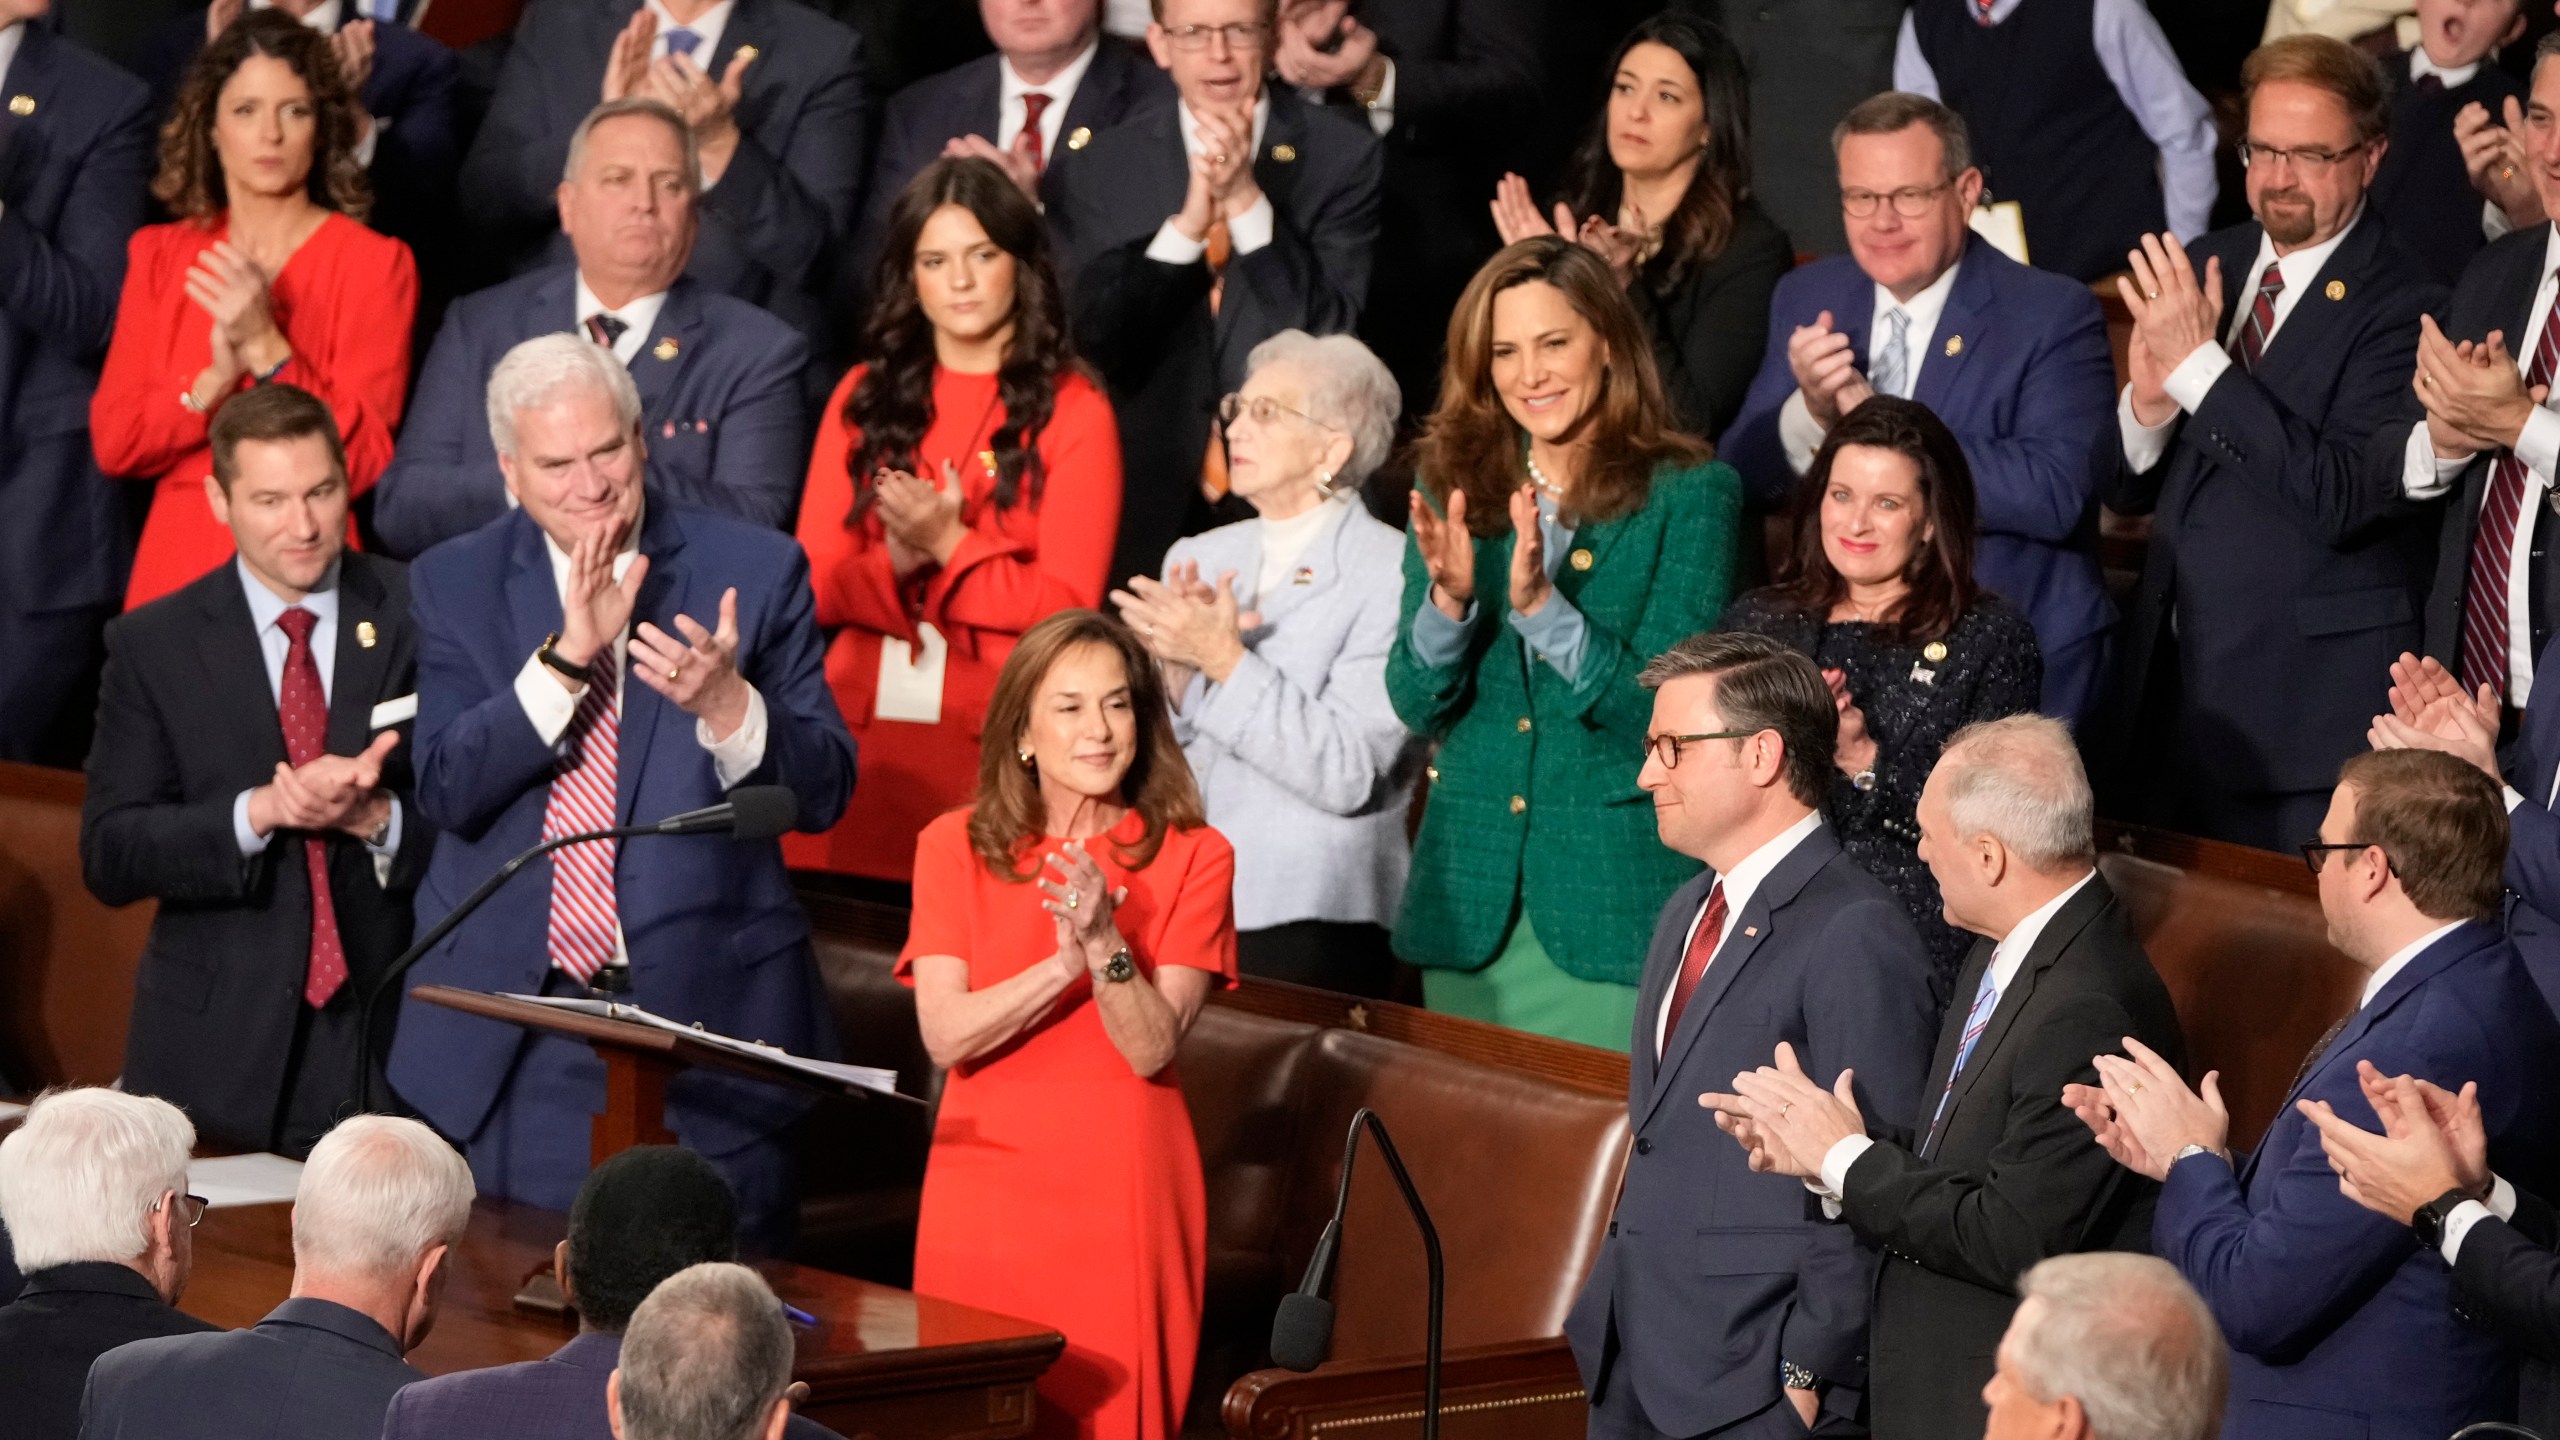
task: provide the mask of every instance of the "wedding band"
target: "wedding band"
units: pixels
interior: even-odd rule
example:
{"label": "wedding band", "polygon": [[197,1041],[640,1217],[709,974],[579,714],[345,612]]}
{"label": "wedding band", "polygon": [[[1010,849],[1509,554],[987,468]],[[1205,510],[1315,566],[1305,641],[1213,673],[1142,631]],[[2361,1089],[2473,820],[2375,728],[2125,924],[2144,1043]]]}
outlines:
{"label": "wedding band", "polygon": [[1781,1108],[1781,1119],[1785,1118],[1791,1112],[1792,1102],[1783,1102]]}
{"label": "wedding band", "polygon": [[1213,157],[1213,163],[1220,165],[1226,164],[1228,160],[1228,155],[1224,152],[1218,152]]}
{"label": "wedding band", "polygon": [[2145,299],[2155,301],[2160,298],[2160,292],[2156,290],[2149,290],[2145,292]]}
{"label": "wedding band", "polygon": [[666,672],[666,678],[671,682],[676,681],[680,675],[680,666],[670,666]]}
{"label": "wedding band", "polygon": [[2132,1093],[2142,1093],[2145,1087],[2141,1082],[2137,1081],[2132,1083],[2131,1088]]}
{"label": "wedding band", "polygon": [[2515,167],[2511,165],[2504,165],[2500,171],[2500,179],[2506,179],[2511,178],[2515,172]]}
{"label": "wedding band", "polygon": [[1071,891],[1068,895],[1065,902],[1067,908],[1071,910],[1079,908],[1080,900],[1079,893]]}
{"label": "wedding band", "polygon": [[1153,637],[1156,632],[1156,628],[1153,624],[1149,624],[1143,627],[1143,634],[1148,637]]}

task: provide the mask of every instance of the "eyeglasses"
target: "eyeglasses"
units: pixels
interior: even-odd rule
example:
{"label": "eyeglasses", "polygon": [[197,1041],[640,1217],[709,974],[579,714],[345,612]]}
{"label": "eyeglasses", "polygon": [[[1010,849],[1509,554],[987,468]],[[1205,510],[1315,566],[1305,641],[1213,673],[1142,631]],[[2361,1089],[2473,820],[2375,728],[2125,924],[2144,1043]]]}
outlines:
{"label": "eyeglasses", "polygon": [[1932,187],[1908,186],[1884,193],[1861,189],[1843,189],[1840,197],[1843,210],[1848,217],[1864,219],[1873,216],[1883,202],[1889,199],[1895,212],[1903,218],[1921,218],[1930,213],[1938,197],[1955,184],[1952,178]]}
{"label": "eyeglasses", "polygon": [[2369,147],[2367,142],[2360,142],[2338,152],[2318,147],[2280,148],[2243,140],[2238,149],[2239,160],[2244,169],[2260,164],[2286,163],[2297,172],[2305,174],[2323,173]]}
{"label": "eyeglasses", "polygon": [[1677,768],[1683,747],[1689,744],[1715,740],[1750,738],[1768,727],[1758,729],[1732,730],[1695,734],[1676,734],[1664,733],[1651,736],[1646,743],[1647,753],[1666,770]]}
{"label": "eyeglasses", "polygon": [[[2325,842],[2314,841],[2301,843],[2299,847],[2308,868],[2316,879],[2324,867],[2326,855],[2330,852],[2353,852],[2376,847],[2373,842]],[[2386,868],[2391,874],[2397,875],[2396,864],[2385,850]]]}
{"label": "eyeglasses", "polygon": [[1247,397],[1239,393],[1230,393],[1221,399],[1216,412],[1221,428],[1232,426],[1240,417],[1249,416],[1258,425],[1270,425],[1283,415],[1332,433],[1341,433],[1335,427],[1265,396]]}
{"label": "eyeglasses", "polygon": [[[209,1207],[209,1199],[191,1193],[177,1197],[184,1208],[187,1226],[191,1229],[199,1225]],[[157,1211],[163,1207],[160,1202],[155,1202],[152,1210]]]}
{"label": "eyeglasses", "polygon": [[1239,22],[1219,26],[1191,25],[1164,28],[1163,32],[1175,50],[1195,52],[1208,48],[1213,37],[1223,37],[1228,49],[1239,51],[1261,49],[1268,27],[1260,22]]}

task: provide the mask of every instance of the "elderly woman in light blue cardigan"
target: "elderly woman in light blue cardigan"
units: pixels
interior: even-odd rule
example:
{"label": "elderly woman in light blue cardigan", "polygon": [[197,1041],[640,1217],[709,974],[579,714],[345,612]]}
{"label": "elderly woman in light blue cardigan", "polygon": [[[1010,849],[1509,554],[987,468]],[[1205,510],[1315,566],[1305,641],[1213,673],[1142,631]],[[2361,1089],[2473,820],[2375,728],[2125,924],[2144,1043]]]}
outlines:
{"label": "elderly woman in light blue cardigan", "polygon": [[1400,400],[1387,368],[1357,339],[1286,330],[1253,350],[1244,387],[1222,403],[1231,492],[1254,506],[1258,517],[1177,542],[1160,581],[1139,577],[1112,598],[1164,667],[1178,735],[1204,795],[1209,819],[1235,846],[1239,968],[1247,973],[1373,997],[1387,993],[1396,965],[1388,938],[1410,859],[1405,816],[1421,762],[1419,746],[1390,705],[1383,678],[1400,611],[1402,537],[1359,503],[1359,485],[1387,456]]}

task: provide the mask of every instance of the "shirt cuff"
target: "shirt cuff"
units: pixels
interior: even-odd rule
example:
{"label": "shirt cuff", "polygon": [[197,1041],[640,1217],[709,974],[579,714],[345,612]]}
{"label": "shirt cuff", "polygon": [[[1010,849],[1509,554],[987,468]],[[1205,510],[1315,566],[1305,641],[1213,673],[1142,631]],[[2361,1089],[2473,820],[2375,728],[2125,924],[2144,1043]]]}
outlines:
{"label": "shirt cuff", "polygon": [[1811,417],[1802,392],[1798,389],[1783,403],[1778,416],[1778,430],[1787,461],[1796,475],[1801,476],[1808,470],[1825,437],[1825,430]]}
{"label": "shirt cuff", "polygon": [[514,680],[514,691],[527,718],[545,747],[556,746],[573,719],[583,687],[576,694],[564,689],[552,670],[535,657],[528,658]]}
{"label": "shirt cuff", "polygon": [[714,740],[707,721],[697,718],[695,739],[713,759],[716,774],[723,790],[736,786],[762,764],[768,735],[767,710],[759,692],[750,684],[746,715],[733,733],[724,739]]}
{"label": "shirt cuff", "polygon": [[2449,459],[2438,457],[2434,451],[2428,426],[2423,420],[2413,426],[2405,447],[2401,486],[2404,496],[2413,501],[2432,500],[2448,492],[2471,457],[2466,456]]}
{"label": "shirt cuff", "polygon": [[1528,645],[1534,656],[1570,684],[1576,679],[1587,636],[1587,626],[1582,613],[1559,593],[1552,590],[1534,616],[1511,611],[1507,621]]}
{"label": "shirt cuff", "polygon": [[1845,1200],[1845,1183],[1847,1174],[1854,1164],[1875,1142],[1866,1135],[1851,1135],[1838,1140],[1825,1154],[1818,1168],[1825,1193],[1836,1202]]}
{"label": "shirt cuff", "polygon": [[2456,1265],[2461,1244],[2470,1230],[2479,1222],[2493,1217],[2503,1221],[2512,1221],[2517,1202],[2516,1191],[2503,1177],[2493,1176],[2492,1190],[2487,1202],[2464,1201],[2448,1213],[2439,1252],[2448,1266]]}
{"label": "shirt cuff", "polygon": [[1173,265],[1186,265],[1200,261],[1206,252],[1206,240],[1195,240],[1181,233],[1169,217],[1161,225],[1144,252],[1146,258]]}
{"label": "shirt cuff", "polygon": [[268,847],[271,837],[258,835],[251,826],[248,813],[252,790],[244,790],[236,797],[232,812],[235,839],[242,857],[246,858],[261,854]]}
{"label": "shirt cuff", "polygon": [[2549,485],[2560,466],[2560,414],[2537,405],[2526,421],[2513,449],[2514,454],[2536,478]]}
{"label": "shirt cuff", "polygon": [[2164,458],[2181,417],[2176,415],[2156,426],[2145,426],[2134,413],[2129,384],[2121,391],[2117,413],[2122,453],[2127,464],[2137,474],[2150,471]]}
{"label": "shirt cuff", "polygon": [[2485,239],[2492,242],[2513,231],[2513,224],[2498,205],[2493,202],[2484,202],[2481,227]]}
{"label": "shirt cuff", "polygon": [[375,160],[380,136],[388,122],[380,117],[367,114],[362,116],[363,124],[362,132],[353,152],[359,166],[368,170]]}
{"label": "shirt cuff", "polygon": [[1268,246],[1273,240],[1276,222],[1276,211],[1267,193],[1259,194],[1255,203],[1244,211],[1227,219],[1233,254],[1239,256],[1250,254]]}
{"label": "shirt cuff", "polygon": [[2197,413],[2213,386],[2231,366],[2232,362],[2227,352],[2218,344],[2207,343],[2199,346],[2169,372],[2163,383],[2164,390],[2189,414]]}
{"label": "shirt cuff", "polygon": [[1385,61],[1385,72],[1375,100],[1368,106],[1368,121],[1374,133],[1383,138],[1390,132],[1394,123],[1394,108],[1397,85],[1397,69],[1394,61],[1390,58]]}
{"label": "shirt cuff", "polygon": [[1471,600],[1460,618],[1451,619],[1426,597],[1410,627],[1410,641],[1418,659],[1429,668],[1444,668],[1454,665],[1463,658],[1466,639],[1479,617],[1479,607]]}

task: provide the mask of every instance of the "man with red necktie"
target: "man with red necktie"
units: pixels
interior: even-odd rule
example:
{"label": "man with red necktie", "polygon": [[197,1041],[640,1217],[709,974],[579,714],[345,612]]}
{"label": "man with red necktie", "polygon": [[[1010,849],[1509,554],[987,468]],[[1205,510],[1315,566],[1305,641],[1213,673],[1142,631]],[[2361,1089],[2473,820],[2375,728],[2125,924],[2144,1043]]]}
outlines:
{"label": "man with red necktie", "polygon": [[1825,1087],[1852,1065],[1859,1111],[1891,1126],[1912,1126],[1939,1018],[1932,963],[1898,901],[1839,846],[1818,810],[1830,787],[1838,719],[1834,697],[1810,659],[1765,636],[1719,632],[1684,639],[1649,664],[1640,679],[1656,695],[1639,785],[1652,795],[1662,843],[1709,866],[1665,904],[1645,966],[1631,1046],[1630,1155],[1607,1237],[1565,1327],[1591,1400],[1593,1440],[1793,1440],[1806,1434],[1857,1434],[1867,1380],[1868,1318],[1877,1257],[1793,1178],[1756,1173],[1699,1102],[1788,1043]]}
{"label": "man with red necktie", "polygon": [[[80,840],[87,885],[105,903],[160,902],[138,976],[122,1084],[182,1104],[208,1139],[300,1156],[357,1100],[358,1003],[365,988],[411,936],[410,893],[429,844],[413,813],[404,736],[415,707],[416,656],[404,566],[343,549],[350,495],[334,418],[311,394],[278,383],[227,401],[212,422],[209,504],[236,537],[236,558],[113,625]],[[378,1018],[373,1054],[384,1052],[388,1015]]]}

